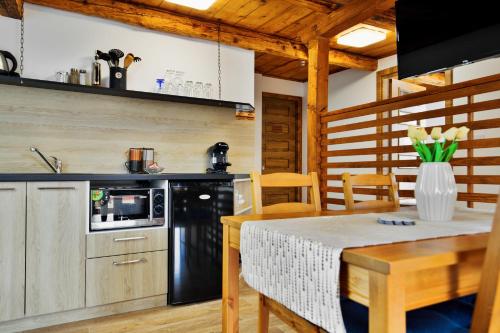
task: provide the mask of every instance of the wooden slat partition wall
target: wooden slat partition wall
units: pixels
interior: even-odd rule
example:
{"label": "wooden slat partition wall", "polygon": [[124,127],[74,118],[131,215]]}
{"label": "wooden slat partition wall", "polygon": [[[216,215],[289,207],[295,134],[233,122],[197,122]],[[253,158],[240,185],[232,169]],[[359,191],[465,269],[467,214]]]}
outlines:
{"label": "wooden slat partition wall", "polygon": [[[458,200],[467,202],[468,207],[473,207],[475,202],[496,203],[500,180],[500,74],[486,77],[429,90],[329,112],[325,112],[320,115],[321,127],[321,138],[319,146],[321,157],[320,181],[324,208],[333,205],[344,205],[341,173],[347,171],[353,174],[362,173],[382,173],[393,172],[400,184],[400,198],[414,198],[413,190],[420,161],[410,155],[400,160],[400,153],[415,153],[407,138],[407,125],[419,122],[429,132],[432,127],[440,126],[445,130],[451,127],[468,126],[471,130],[467,140],[459,143],[459,149],[451,163],[454,169],[459,192]],[[357,200],[372,199],[376,196],[387,196],[387,189],[373,188],[356,188]],[[398,110],[408,111],[400,116]]]}

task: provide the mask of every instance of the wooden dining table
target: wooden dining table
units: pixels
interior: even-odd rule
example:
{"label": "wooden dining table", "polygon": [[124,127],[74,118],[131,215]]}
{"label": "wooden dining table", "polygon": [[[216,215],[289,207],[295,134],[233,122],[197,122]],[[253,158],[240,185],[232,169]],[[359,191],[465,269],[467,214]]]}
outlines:
{"label": "wooden dining table", "polygon": [[[406,331],[406,311],[412,310],[470,294],[476,293],[478,289],[483,260],[487,244],[488,233],[467,235],[344,249],[341,259],[342,263],[340,280],[341,284],[341,292],[345,297],[369,307],[369,333],[400,333]],[[356,214],[360,211],[323,211],[321,212],[249,215],[222,217],[223,231],[223,285],[222,308],[222,333],[239,333],[239,264],[240,228],[245,221],[251,221]],[[388,212],[386,210],[366,210],[367,213]]]}

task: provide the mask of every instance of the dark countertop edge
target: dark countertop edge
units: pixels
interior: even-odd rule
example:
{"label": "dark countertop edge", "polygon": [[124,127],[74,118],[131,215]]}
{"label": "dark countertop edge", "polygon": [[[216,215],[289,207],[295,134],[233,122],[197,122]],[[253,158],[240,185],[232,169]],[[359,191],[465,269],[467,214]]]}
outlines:
{"label": "dark countertop edge", "polygon": [[27,173],[0,173],[0,182],[21,182],[44,181],[119,181],[142,180],[229,180],[250,178],[249,174],[214,174],[192,173],[178,173],[153,175],[137,174],[73,174],[69,173],[65,174]]}
{"label": "dark countertop edge", "polygon": [[254,107],[248,103],[244,103],[228,101],[180,96],[130,90],[121,90],[102,87],[87,86],[43,80],[25,78],[13,77],[0,75],[0,84],[55,90],[94,94],[141,99],[163,101],[199,105],[222,107],[235,109],[238,108],[242,111],[250,112],[254,111]]}

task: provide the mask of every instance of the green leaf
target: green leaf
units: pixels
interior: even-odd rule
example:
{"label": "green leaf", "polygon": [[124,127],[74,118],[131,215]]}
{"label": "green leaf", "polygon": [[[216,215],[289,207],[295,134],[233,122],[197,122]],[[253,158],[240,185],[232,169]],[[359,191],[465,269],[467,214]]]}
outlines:
{"label": "green leaf", "polygon": [[436,162],[440,162],[442,161],[443,153],[442,147],[440,143],[439,142],[435,142],[434,147],[433,161]]}
{"label": "green leaf", "polygon": [[448,148],[447,154],[446,155],[443,159],[444,162],[448,162],[452,159],[453,155],[456,151],[458,147],[458,143],[457,142],[453,142]]}
{"label": "green leaf", "polygon": [[432,154],[429,148],[426,144],[422,143],[420,143],[420,146],[424,155],[425,159],[423,160],[426,162],[431,162],[432,160]]}
{"label": "green leaf", "polygon": [[417,144],[413,144],[413,146],[415,150],[419,155],[422,161],[426,161],[425,160],[424,154],[423,154],[421,149],[420,148]]}

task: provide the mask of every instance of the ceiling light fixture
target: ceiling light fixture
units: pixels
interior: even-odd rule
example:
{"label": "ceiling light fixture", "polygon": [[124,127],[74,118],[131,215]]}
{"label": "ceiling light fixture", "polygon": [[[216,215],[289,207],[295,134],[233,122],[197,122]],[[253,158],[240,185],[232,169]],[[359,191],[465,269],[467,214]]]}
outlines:
{"label": "ceiling light fixture", "polygon": [[386,39],[387,31],[383,29],[368,25],[361,24],[353,27],[341,33],[337,40],[337,44],[348,46],[361,48],[384,40]]}
{"label": "ceiling light fixture", "polygon": [[188,7],[200,10],[206,10],[217,0],[167,0],[167,3],[168,2]]}

